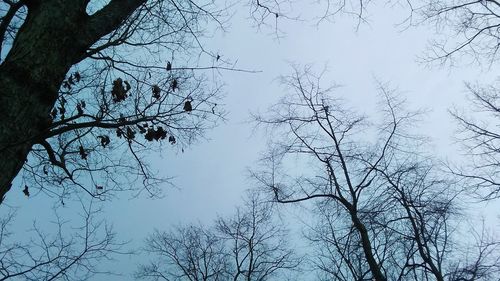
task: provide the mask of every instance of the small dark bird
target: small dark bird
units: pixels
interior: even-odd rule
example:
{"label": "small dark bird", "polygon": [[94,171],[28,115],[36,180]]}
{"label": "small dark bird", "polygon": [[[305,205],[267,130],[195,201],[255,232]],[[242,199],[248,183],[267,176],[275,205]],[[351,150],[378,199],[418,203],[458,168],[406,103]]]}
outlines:
{"label": "small dark bird", "polygon": [[167,62],[166,70],[169,71],[172,69],[172,66],[170,61]]}
{"label": "small dark bird", "polygon": [[216,59],[217,62],[221,57],[219,54],[217,54]]}
{"label": "small dark bird", "polygon": [[189,100],[185,102],[183,109],[187,112],[191,112],[193,109],[192,110],[191,100],[190,102]]}
{"label": "small dark bird", "polygon": [[27,197],[31,196],[30,195],[29,190],[27,185],[26,184],[23,190],[24,195]]}

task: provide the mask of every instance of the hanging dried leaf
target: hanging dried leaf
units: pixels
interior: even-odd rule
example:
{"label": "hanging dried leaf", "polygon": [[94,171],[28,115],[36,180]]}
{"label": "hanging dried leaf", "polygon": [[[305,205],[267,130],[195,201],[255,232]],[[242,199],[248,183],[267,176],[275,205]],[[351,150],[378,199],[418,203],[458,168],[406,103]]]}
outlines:
{"label": "hanging dried leaf", "polygon": [[168,140],[172,145],[176,143],[176,140],[174,136],[170,136]]}
{"label": "hanging dried leaf", "polygon": [[83,109],[80,103],[78,103],[76,107],[78,114],[79,115],[83,115],[84,113]]}
{"label": "hanging dried leaf", "polygon": [[121,78],[117,78],[117,79],[113,81],[113,86],[111,94],[112,94],[112,98],[114,102],[120,102],[126,99],[128,95],[127,94],[131,87],[129,83],[127,81],[123,81]]}
{"label": "hanging dried leaf", "polygon": [[146,131],[144,127],[139,124],[136,124],[136,125],[139,129],[139,133],[143,134],[147,132]]}
{"label": "hanging dried leaf", "polygon": [[126,134],[126,138],[130,140],[131,140],[135,138],[135,132],[129,127],[127,127]]}
{"label": "hanging dried leaf", "polygon": [[171,83],[171,87],[172,91],[176,91],[174,90],[178,89],[178,82],[176,78],[174,78]]}
{"label": "hanging dried leaf", "polygon": [[157,140],[161,139],[165,139],[167,135],[166,131],[161,127],[158,127],[156,131],[156,134],[155,139]]}
{"label": "hanging dried leaf", "polygon": [[185,111],[190,112],[192,111],[192,108],[191,101],[187,100],[189,101],[186,101],[183,108]]}
{"label": "hanging dried leaf", "polygon": [[29,189],[27,185],[25,185],[23,191],[24,195],[27,197],[31,196],[30,195]]}
{"label": "hanging dried leaf", "polygon": [[79,153],[82,159],[86,160],[88,155],[83,147],[83,146],[80,145],[79,149]]}
{"label": "hanging dried leaf", "polygon": [[73,75],[73,76],[76,81],[76,82],[80,82],[81,78],[81,76],[79,72],[75,72]]}
{"label": "hanging dried leaf", "polygon": [[161,90],[159,86],[155,84],[156,85],[153,85],[152,89],[153,97],[156,99],[160,99],[161,95],[160,97]]}
{"label": "hanging dried leaf", "polygon": [[156,130],[152,128],[149,128],[144,136],[146,140],[151,141],[155,140],[158,141],[161,139],[165,139],[167,135],[167,133],[162,127],[158,127]]}
{"label": "hanging dried leaf", "polygon": [[104,135],[96,137],[100,140],[102,147],[106,148],[105,147],[110,143],[110,139],[109,136],[105,135]]}
{"label": "hanging dried leaf", "polygon": [[71,85],[67,80],[63,82],[63,88],[68,89],[66,90],[71,90]]}
{"label": "hanging dried leaf", "polygon": [[65,114],[66,110],[64,106],[64,102],[63,104],[62,102],[60,107],[58,107],[59,112],[61,116],[61,120],[64,120],[65,118]]}

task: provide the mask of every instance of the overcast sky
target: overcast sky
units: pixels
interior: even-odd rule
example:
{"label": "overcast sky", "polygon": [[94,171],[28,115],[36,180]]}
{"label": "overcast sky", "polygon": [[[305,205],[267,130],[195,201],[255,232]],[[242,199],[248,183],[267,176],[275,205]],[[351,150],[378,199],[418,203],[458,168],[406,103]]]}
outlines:
{"label": "overcast sky", "polygon": [[[105,204],[105,217],[112,222],[121,239],[132,240],[131,247],[139,247],[146,235],[155,229],[166,230],[177,223],[209,222],[219,214],[229,214],[240,201],[244,190],[252,187],[252,182],[247,176],[247,169],[255,167],[259,155],[265,148],[265,136],[258,132],[254,134],[248,113],[265,109],[285,93],[275,78],[291,72],[290,63],[306,64],[313,63],[319,71],[327,65],[328,70],[324,82],[330,81],[343,85],[336,93],[362,112],[370,113],[375,111],[377,98],[376,81],[388,82],[409,100],[412,108],[424,108],[430,110],[421,124],[423,134],[432,137],[433,145],[429,149],[444,157],[457,157],[454,149],[452,135],[455,126],[447,112],[452,106],[464,106],[465,94],[464,81],[494,82],[496,68],[486,69],[478,66],[464,65],[452,68],[419,64],[417,57],[422,54],[435,33],[430,25],[405,30],[397,25],[404,17],[406,10],[392,7],[375,6],[369,9],[367,16],[369,22],[361,25],[356,32],[356,21],[347,17],[340,17],[334,22],[324,22],[317,26],[309,22],[280,21],[279,25],[286,36],[278,40],[269,29],[257,30],[248,19],[248,8],[243,8],[234,16],[229,31],[207,41],[208,47],[220,53],[224,59],[238,61],[237,67],[260,70],[258,74],[223,72],[227,95],[223,102],[229,111],[226,121],[207,134],[207,140],[202,140],[182,153],[167,147],[161,157],[156,157],[152,160],[163,176],[175,176],[174,182],[177,188],[165,187],[165,198],[154,200],[143,198],[131,199],[127,194]],[[42,194],[26,199],[20,190],[9,192],[6,204],[19,207],[15,231],[28,228],[34,218],[42,225],[53,217],[49,207],[54,203]],[[113,267],[125,275],[114,280],[133,280],[130,276],[138,261],[134,256],[116,260]],[[68,214],[75,212],[77,203],[68,202],[66,207]],[[112,280],[106,277],[98,280]]]}

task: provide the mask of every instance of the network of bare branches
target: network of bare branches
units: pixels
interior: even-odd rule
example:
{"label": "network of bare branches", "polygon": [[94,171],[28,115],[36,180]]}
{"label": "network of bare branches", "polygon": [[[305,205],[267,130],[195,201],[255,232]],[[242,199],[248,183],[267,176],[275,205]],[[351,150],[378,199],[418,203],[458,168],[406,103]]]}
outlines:
{"label": "network of bare branches", "polygon": [[222,280],[225,275],[226,257],[223,252],[223,246],[220,239],[216,237],[208,230],[200,226],[192,226],[179,227],[169,232],[161,232],[157,231],[151,235],[146,241],[146,246],[145,250],[158,258],[147,265],[140,265],[135,277],[140,279],[155,280]]}
{"label": "network of bare branches", "polygon": [[[461,190],[454,179],[442,174],[436,161],[422,150],[426,144],[425,139],[410,132],[418,114],[405,110],[403,101],[385,85],[380,86],[382,102],[378,108],[382,111],[382,122],[373,122],[349,109],[335,95],[334,87],[321,88],[321,75],[315,75],[309,66],[304,69],[296,68],[292,75],[284,77],[283,81],[289,93],[265,115],[256,115],[256,121],[263,126],[269,128],[271,141],[270,150],[263,158],[262,168],[253,173],[254,177],[275,201],[284,204],[310,203],[319,219],[318,225],[310,225],[309,239],[317,245],[317,252],[313,260],[323,280],[459,280],[447,278],[466,270],[471,264],[456,266],[456,256],[463,252],[457,245],[457,237],[451,229],[458,229],[457,220],[461,215],[460,208]],[[492,274],[498,270],[498,264],[486,262],[480,268]],[[465,254],[462,259],[481,263],[481,254]],[[498,259],[498,252],[491,251],[488,258]],[[496,245],[494,241],[480,241],[490,245]],[[476,276],[472,271],[469,276]]]}
{"label": "network of bare branches", "polygon": [[[14,234],[10,228],[15,218],[15,212],[11,211],[2,217],[0,221],[0,280],[88,280],[97,275],[105,275],[114,274],[108,269],[100,265],[105,261],[109,261],[121,254],[128,254],[123,249],[126,243],[118,241],[112,228],[101,220],[97,220],[96,216],[101,210],[91,204],[87,206],[83,205],[79,225],[65,221],[61,217],[56,216],[57,220],[52,224],[41,227],[35,222],[31,230],[24,234]],[[49,235],[44,229],[52,228]]]}
{"label": "network of bare branches", "polygon": [[[319,0],[308,3],[292,0],[251,0],[247,3],[250,9],[250,14],[253,21],[257,28],[262,29],[270,29],[274,31],[274,35],[278,37],[282,36],[286,36],[279,26],[285,21],[296,21],[311,22],[311,20],[318,25],[326,21],[333,21],[341,16],[348,16],[355,19],[358,27],[363,23],[367,22],[366,12],[368,7],[372,1],[368,0],[349,1],[341,0]],[[312,13],[304,13],[305,10],[312,10]]]}
{"label": "network of bare branches", "polygon": [[288,232],[283,223],[275,218],[271,202],[265,202],[257,195],[253,194],[249,196],[243,208],[237,208],[235,215],[230,217],[221,217],[217,219],[213,227],[194,225],[181,226],[173,230],[166,232],[157,231],[146,240],[146,251],[155,255],[155,259],[150,264],[140,266],[136,274],[137,278],[152,280],[255,280],[283,280],[284,274],[292,272],[298,277],[298,268],[302,260],[294,250],[289,242]]}
{"label": "network of bare branches", "polygon": [[436,61],[440,63],[455,63],[460,58],[460,64],[468,63],[463,60],[467,57],[471,58],[473,62],[480,62],[485,61],[491,64],[497,60],[497,56],[499,44],[499,35],[498,28],[500,24],[500,3],[494,0],[455,0],[451,1],[431,0],[429,1],[423,1],[424,5],[419,8],[419,13],[423,18],[424,21],[428,21],[436,25],[438,31],[442,32],[441,39],[436,39],[431,45],[424,59],[429,62]]}
{"label": "network of bare branches", "polygon": [[[3,170],[10,171],[1,177],[0,190],[3,195],[10,189],[15,176],[21,172],[24,186],[35,187],[62,200],[75,190],[83,191],[94,197],[103,199],[119,190],[133,190],[134,195],[144,192],[153,197],[160,195],[159,184],[168,180],[157,176],[156,167],[151,167],[145,159],[148,153],[155,154],[162,143],[174,144],[182,150],[223,119],[221,70],[243,71],[219,54],[206,48],[206,41],[216,31],[225,29],[231,16],[230,5],[221,5],[212,0],[191,1],[133,0],[123,3],[116,1],[82,1],[71,3],[54,0],[38,5],[29,1],[0,1],[0,58],[5,88],[3,130],[10,133],[5,135],[0,148],[7,160],[2,161]],[[294,19],[294,1],[266,1],[248,1],[251,16],[258,25],[267,25],[271,17],[276,28],[278,18]],[[327,1],[317,2],[323,12],[318,21],[330,19],[340,13],[355,15],[361,23],[364,19],[364,12],[370,1]],[[19,91],[37,92],[28,97],[14,95]],[[34,120],[29,125],[18,120]],[[60,54],[54,51],[56,46],[60,47]],[[51,17],[59,18],[56,25]]]}
{"label": "network of bare branches", "polygon": [[[218,8],[213,1],[144,1],[115,29],[103,36],[82,53],[79,63],[73,65],[60,86],[56,101],[50,112],[43,120],[35,122],[40,129],[38,134],[6,144],[2,144],[1,151],[8,151],[14,147],[27,143],[34,143],[22,169],[23,185],[39,189],[62,200],[74,191],[82,190],[93,197],[104,199],[118,190],[133,190],[135,195],[145,191],[150,197],[162,194],[158,184],[168,180],[157,176],[158,167],[151,167],[145,159],[149,155],[158,153],[165,144],[174,145],[176,151],[180,151],[204,135],[205,130],[213,127],[226,115],[221,100],[223,94],[219,70],[237,70],[226,61],[221,60],[219,55],[206,50],[201,40],[215,30],[225,28],[226,11],[224,7]],[[0,5],[1,16],[0,20],[1,58],[5,59],[17,35],[29,12],[26,1],[3,1]],[[87,11],[93,11],[92,17],[104,12],[114,12],[113,2],[99,7],[97,1],[88,1]]]}
{"label": "network of bare branches", "polygon": [[458,126],[457,138],[467,157],[467,159],[464,165],[449,165],[450,171],[456,175],[461,177],[465,180],[467,189],[475,194],[475,196],[483,200],[488,200],[500,197],[500,190],[499,171],[500,163],[498,159],[498,150],[500,143],[500,136],[497,130],[498,126],[498,119],[500,111],[498,88],[496,85],[481,86],[472,84],[467,84],[467,88],[469,93],[471,109],[465,111],[457,108],[451,111],[452,115],[457,122]]}

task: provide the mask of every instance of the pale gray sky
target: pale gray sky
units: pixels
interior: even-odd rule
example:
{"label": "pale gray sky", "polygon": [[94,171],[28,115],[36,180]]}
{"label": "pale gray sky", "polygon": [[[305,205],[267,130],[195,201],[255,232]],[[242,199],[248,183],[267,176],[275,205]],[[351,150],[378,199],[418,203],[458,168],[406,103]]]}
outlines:
{"label": "pale gray sky", "polygon": [[[290,72],[290,62],[301,64],[313,63],[320,69],[327,64],[329,70],[324,81],[330,80],[344,86],[338,90],[337,94],[349,101],[351,105],[368,114],[375,111],[377,98],[376,79],[390,83],[408,98],[412,107],[430,109],[422,125],[422,132],[433,138],[435,153],[445,156],[455,154],[451,137],[455,126],[446,110],[454,105],[463,106],[465,96],[464,81],[494,82],[496,66],[489,70],[475,66],[461,66],[454,68],[436,66],[432,67],[417,63],[417,56],[422,54],[434,33],[432,27],[411,28],[402,32],[402,28],[395,25],[404,18],[406,10],[392,7],[377,6],[371,8],[368,15],[369,23],[363,24],[355,31],[356,21],[351,18],[341,17],[334,22],[324,22],[319,26],[306,22],[279,21],[280,26],[287,35],[277,40],[268,29],[258,32],[249,22],[247,8],[243,8],[234,16],[228,32],[207,41],[208,47],[219,52],[226,59],[238,61],[238,67],[263,71],[257,74],[227,72],[222,75],[226,85],[227,96],[223,102],[229,111],[227,122],[207,133],[208,141],[201,141],[182,153],[166,148],[162,156],[152,159],[163,175],[176,177],[174,182],[179,189],[165,188],[165,198],[157,200],[143,198],[131,199],[126,195],[105,204],[104,216],[111,222],[123,240],[133,239],[131,247],[139,247],[148,233],[155,229],[166,230],[174,224],[196,222],[209,222],[219,214],[229,214],[240,201],[244,190],[253,187],[247,176],[246,170],[254,166],[259,155],[265,148],[265,137],[260,133],[252,135],[252,125],[247,122],[250,118],[248,113],[263,110],[283,95],[282,88],[274,78]],[[51,218],[52,213],[49,208],[53,202],[41,195],[26,199],[20,191],[12,191],[7,198],[7,204],[19,207],[15,230],[27,228],[35,217],[41,225]],[[130,275],[135,269],[138,259],[134,257],[127,257],[116,261],[113,267],[125,275],[114,278],[103,277],[94,280],[132,280]],[[67,203],[68,214],[72,213],[71,208],[76,207],[76,203]],[[309,6],[303,5],[305,12]]]}

